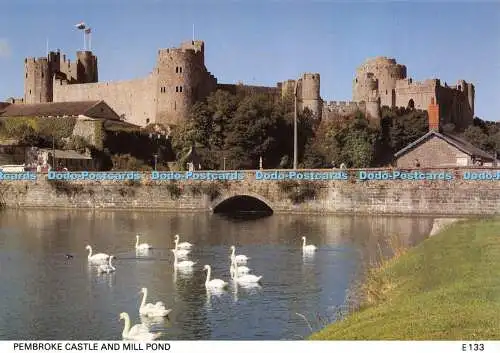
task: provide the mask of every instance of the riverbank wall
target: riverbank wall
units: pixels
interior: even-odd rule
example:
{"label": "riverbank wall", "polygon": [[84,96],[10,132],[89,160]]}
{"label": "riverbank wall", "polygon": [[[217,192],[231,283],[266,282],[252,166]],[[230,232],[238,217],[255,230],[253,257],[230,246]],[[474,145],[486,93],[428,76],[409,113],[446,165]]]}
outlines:
{"label": "riverbank wall", "polygon": [[[256,206],[266,205],[275,212],[306,213],[406,214],[435,215],[491,215],[500,214],[500,180],[465,180],[464,172],[493,175],[498,172],[491,169],[442,169],[411,171],[406,173],[433,173],[437,175],[445,173],[454,177],[444,180],[360,180],[358,170],[345,170],[349,177],[341,180],[259,180],[255,171],[238,171],[243,175],[242,180],[223,180],[203,181],[195,180],[159,181],[151,179],[151,173],[142,173],[139,180],[48,180],[47,175],[38,174],[34,181],[0,181],[0,203],[7,208],[73,208],[183,211],[216,211],[219,206],[245,197],[256,202]],[[332,170],[302,171],[302,173],[332,173]],[[369,172],[393,173],[393,170],[373,169]]]}

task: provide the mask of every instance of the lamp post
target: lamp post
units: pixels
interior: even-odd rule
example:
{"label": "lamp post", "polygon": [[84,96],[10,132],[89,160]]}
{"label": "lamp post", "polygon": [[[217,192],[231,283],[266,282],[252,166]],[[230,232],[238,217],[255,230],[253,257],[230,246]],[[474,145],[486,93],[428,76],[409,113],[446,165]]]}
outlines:
{"label": "lamp post", "polygon": [[157,168],[157,162],[158,154],[155,153],[153,156],[154,156],[154,169],[156,172]]}
{"label": "lamp post", "polygon": [[298,84],[298,80],[295,81],[294,98],[294,140],[293,161],[293,169],[297,170],[298,160],[298,143],[297,122],[297,98]]}
{"label": "lamp post", "polygon": [[55,135],[53,135],[52,138],[52,148],[53,158],[53,162],[52,160],[54,171],[58,170],[57,169],[56,163],[56,159],[55,142]]}
{"label": "lamp post", "polygon": [[226,170],[226,157],[223,157],[223,170]]}

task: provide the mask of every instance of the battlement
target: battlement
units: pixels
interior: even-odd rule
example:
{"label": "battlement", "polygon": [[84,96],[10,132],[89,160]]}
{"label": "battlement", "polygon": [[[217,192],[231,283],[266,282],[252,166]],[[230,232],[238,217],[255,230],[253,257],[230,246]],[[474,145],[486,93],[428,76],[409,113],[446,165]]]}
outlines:
{"label": "battlement", "polygon": [[364,104],[364,102],[344,101],[327,101],[329,102],[325,102],[324,105],[326,108],[330,108],[334,109],[338,107],[357,107]]}
{"label": "battlement", "polygon": [[396,83],[396,88],[398,89],[410,87],[421,88],[427,88],[440,87],[441,85],[440,79],[428,79],[421,81],[415,81],[411,78],[404,78],[406,79],[397,80]]}
{"label": "battlement", "polygon": [[303,73],[301,77],[302,80],[320,80],[320,74],[318,73]]}

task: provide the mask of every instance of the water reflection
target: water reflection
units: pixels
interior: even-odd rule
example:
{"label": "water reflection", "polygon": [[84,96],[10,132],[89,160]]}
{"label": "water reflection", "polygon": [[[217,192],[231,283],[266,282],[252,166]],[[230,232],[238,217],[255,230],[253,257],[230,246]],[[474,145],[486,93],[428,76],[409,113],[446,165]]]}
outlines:
{"label": "water reflection", "polygon": [[[386,255],[390,255],[391,235],[405,246],[414,244],[425,238],[432,227],[433,218],[280,215],[254,220],[231,220],[217,215],[94,211],[32,211],[11,210],[0,213],[0,280],[2,284],[0,299],[0,339],[94,339],[109,340],[120,339],[124,324],[118,321],[119,312],[129,312],[132,320],[138,321],[140,298],[136,293],[145,286],[173,312],[161,323],[148,323],[164,333],[164,339],[295,339],[308,334],[309,328],[295,312],[311,317],[318,315],[329,317],[335,307],[344,303],[351,287],[365,265],[379,256],[379,249]],[[251,258],[248,265],[253,273],[264,276],[259,287],[236,286],[230,275],[230,246],[237,244],[238,252]],[[116,255],[116,272],[99,276],[95,267],[88,264],[86,243],[102,252]],[[171,250],[175,233],[194,245],[188,259],[198,263],[191,269],[175,269]],[[205,287],[206,272],[202,270],[204,264],[212,265],[212,277],[231,283],[227,290],[207,291]],[[132,240],[138,232],[155,248],[146,253],[136,253]],[[319,247],[313,254],[302,252],[301,236],[307,236],[307,242]]]}

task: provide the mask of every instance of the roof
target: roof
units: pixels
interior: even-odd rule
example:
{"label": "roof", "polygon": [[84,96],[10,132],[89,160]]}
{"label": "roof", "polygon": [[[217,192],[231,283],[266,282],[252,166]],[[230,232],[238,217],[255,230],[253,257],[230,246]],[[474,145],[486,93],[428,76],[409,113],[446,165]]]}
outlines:
{"label": "roof", "polygon": [[74,116],[83,115],[93,107],[102,102],[102,100],[98,101],[85,101],[63,102],[40,103],[30,104],[13,104],[0,108],[0,117],[32,116]]}
{"label": "roof", "polygon": [[454,147],[467,154],[474,157],[480,157],[483,159],[494,161],[495,157],[480,149],[474,146],[467,141],[457,136],[446,133],[442,133],[432,130],[427,133],[418,139],[397,152],[394,155],[396,158],[404,154],[420,144],[423,143],[432,137],[437,137],[454,146]]}
{"label": "roof", "polygon": [[[56,148],[55,153],[55,157],[58,159],[85,159],[89,160],[92,159],[91,157],[80,153],[74,150],[57,150]],[[51,153],[54,151],[51,149],[39,149],[42,151]]]}

